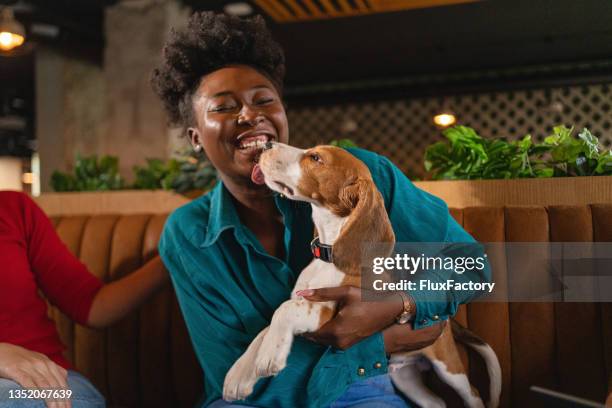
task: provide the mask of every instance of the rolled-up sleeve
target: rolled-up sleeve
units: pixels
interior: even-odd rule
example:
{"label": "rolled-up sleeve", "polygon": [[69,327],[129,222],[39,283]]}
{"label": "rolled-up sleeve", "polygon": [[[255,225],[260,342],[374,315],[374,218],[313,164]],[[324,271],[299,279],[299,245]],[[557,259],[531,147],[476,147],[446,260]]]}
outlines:
{"label": "rolled-up sleeve", "polygon": [[[429,326],[441,320],[445,320],[455,315],[460,304],[466,304],[481,294],[475,290],[464,289],[458,290],[453,288],[455,283],[460,287],[468,287],[463,284],[491,282],[491,270],[482,246],[477,243],[449,214],[447,235],[444,241],[444,250],[437,256],[441,256],[454,250],[459,253],[461,258],[482,259],[484,267],[480,269],[476,268],[471,268],[462,273],[458,273],[451,269],[436,269],[423,271],[421,278],[429,280],[433,284],[443,284],[450,280],[454,281],[452,287],[446,290],[414,290],[409,292],[416,304],[416,313],[413,324],[413,328],[417,329]],[[457,254],[449,258],[457,258]]]}
{"label": "rolled-up sleeve", "polygon": [[[459,252],[462,257],[482,258],[484,268],[471,268],[460,274],[451,269],[432,269],[418,272],[419,279],[427,280],[433,284],[444,283],[451,280],[465,288],[464,283],[486,283],[491,281],[491,270],[482,246],[456,222],[449,212],[447,205],[440,199],[416,187],[396,166],[383,156],[379,156],[379,165],[373,169],[373,176],[384,198],[386,207],[396,236],[396,242],[423,243],[438,243],[443,252]],[[480,294],[473,290],[456,290],[452,287],[447,290],[424,290],[420,289],[408,291],[416,303],[416,314],[413,325],[415,329],[423,328],[447,319],[455,314],[460,304],[468,303]]]}

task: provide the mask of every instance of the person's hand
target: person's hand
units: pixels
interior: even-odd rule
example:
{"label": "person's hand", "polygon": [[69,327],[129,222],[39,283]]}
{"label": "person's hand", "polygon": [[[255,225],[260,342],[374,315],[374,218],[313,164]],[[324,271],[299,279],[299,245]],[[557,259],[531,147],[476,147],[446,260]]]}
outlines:
{"label": "person's hand", "polygon": [[394,324],[386,328],[383,332],[385,350],[387,354],[398,352],[404,352],[417,350],[428,346],[434,343],[442,333],[447,321],[442,321],[425,328],[414,330],[410,324]]}
{"label": "person's hand", "polygon": [[[67,376],[67,371],[62,367],[53,362],[46,356],[40,353],[28,350],[22,347],[6,343],[0,343],[0,377],[14,381],[24,388],[59,389],[68,389]],[[70,408],[71,404],[69,400],[63,401],[47,401],[48,408]]]}
{"label": "person's hand", "polygon": [[[396,317],[403,311],[403,300],[398,294],[381,294],[370,290],[367,295],[365,290],[351,286],[335,287],[305,290],[296,293],[310,301],[337,301],[337,315],[315,332],[306,333],[302,336],[318,343],[341,349],[346,349],[363,339],[375,333],[380,331],[394,322]],[[367,301],[362,302],[362,295]]]}

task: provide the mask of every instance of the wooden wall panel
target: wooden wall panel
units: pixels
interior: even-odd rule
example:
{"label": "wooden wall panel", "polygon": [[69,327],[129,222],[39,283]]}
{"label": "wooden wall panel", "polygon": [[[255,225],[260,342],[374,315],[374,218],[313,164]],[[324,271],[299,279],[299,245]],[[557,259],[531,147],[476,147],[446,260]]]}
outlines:
{"label": "wooden wall panel", "polygon": [[[601,309],[598,304],[581,302],[564,302],[555,304],[555,320],[557,344],[557,358],[560,384],[560,388],[565,392],[598,401],[604,401],[607,389],[605,378],[606,374],[603,349],[603,336],[601,324]],[[551,242],[590,242],[593,238],[592,216],[589,206],[553,206],[548,209],[551,234]]]}
{"label": "wooden wall panel", "polygon": [[[172,299],[175,295],[170,282],[167,287],[140,308],[139,350],[140,354],[139,368],[141,385],[141,390],[148,390],[142,393],[142,406],[176,406],[176,398],[172,388],[167,385],[172,383],[172,370],[170,349],[171,317]],[[155,215],[148,222],[144,236],[142,251],[143,262],[145,262],[157,255],[157,244],[167,215]],[[203,383],[200,378],[199,384]]]}
{"label": "wooden wall panel", "polygon": [[[141,404],[139,369],[139,361],[140,357],[138,345],[139,325],[139,311],[135,311],[107,329],[107,353],[108,369],[115,374],[108,378],[110,397],[113,404],[125,406],[136,406]],[[127,215],[120,218],[115,226],[109,254],[110,261],[109,270],[110,276],[113,281],[121,278],[131,273],[142,265],[142,247],[145,231],[150,218],[150,215]]]}
{"label": "wooden wall panel", "polygon": [[[108,274],[111,242],[114,227],[119,217],[107,215],[107,216],[90,217],[86,224],[79,244],[80,248],[79,258],[93,274],[105,281],[109,280]],[[107,380],[108,360],[106,350],[106,338],[103,332],[78,325],[75,325],[75,364],[88,379],[107,397],[109,390]]]}
{"label": "wooden wall panel", "polygon": [[[606,368],[606,378],[608,379],[607,388],[608,399],[607,397],[608,406],[612,406],[612,302],[600,303],[603,351],[605,368]],[[612,242],[612,204],[598,204],[591,206],[592,219],[593,223],[593,240],[596,242]],[[606,281],[605,290],[609,290],[612,276],[605,276]]]}
{"label": "wooden wall panel", "polygon": [[[460,305],[454,318],[454,319],[463,326],[469,328],[468,324],[467,309],[467,305]],[[458,209],[450,208],[449,212],[458,223],[463,226],[463,209]],[[459,347],[459,351],[461,359],[464,365],[469,373],[469,359],[467,351],[464,347]]]}
{"label": "wooden wall panel", "polygon": [[[511,302],[509,306],[510,318],[510,328],[512,355],[512,400],[514,406],[536,406],[538,402],[528,388],[532,385],[537,385],[555,389],[559,383],[556,374],[555,333],[554,303],[518,302]],[[505,236],[507,242],[538,242],[545,243],[549,241],[548,213],[544,207],[506,207],[505,212]],[[516,259],[508,255],[508,271],[510,280],[527,279],[527,284],[535,282],[537,288],[553,288],[549,284],[550,277],[544,269],[541,276],[532,276],[517,277],[510,274],[519,274],[524,270],[533,272],[534,268],[522,268],[521,263],[529,259]],[[546,257],[550,250],[547,246],[540,247],[532,246],[529,251],[545,251],[542,257]],[[526,290],[524,285],[521,290]]]}
{"label": "wooden wall panel", "polygon": [[[509,312],[507,303],[474,302],[467,305],[468,327],[475,332],[491,346],[498,356],[502,371],[503,390],[500,402],[502,407],[511,407],[511,397],[508,391],[511,389],[511,349],[509,327]],[[504,213],[503,208],[482,207],[478,208],[464,208],[463,217],[464,228],[477,240],[484,243],[491,242],[504,242]],[[492,253],[487,252],[493,273],[493,281],[503,289],[506,285],[506,260],[504,251],[496,251]],[[475,365],[474,361],[470,360],[470,366]],[[487,381],[484,386],[489,386]],[[483,385],[477,384],[479,388]]]}

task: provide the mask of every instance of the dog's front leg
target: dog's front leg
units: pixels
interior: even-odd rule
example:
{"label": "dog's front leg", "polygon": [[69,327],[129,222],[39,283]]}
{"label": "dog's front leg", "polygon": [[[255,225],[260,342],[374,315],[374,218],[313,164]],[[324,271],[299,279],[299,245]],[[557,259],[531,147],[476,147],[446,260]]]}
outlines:
{"label": "dog's front leg", "polygon": [[226,401],[242,400],[251,394],[258,377],[255,372],[255,361],[264,337],[269,329],[269,327],[265,327],[255,338],[241,357],[235,362],[226,375],[223,390],[223,399]]}
{"label": "dog's front leg", "polygon": [[255,362],[255,369],[258,376],[263,377],[275,375],[283,369],[286,365],[293,341],[294,336],[302,333],[315,331],[330,317],[335,306],[334,302],[328,302],[314,303],[301,298],[296,298],[287,301],[280,306],[274,314],[268,331],[264,337]]}

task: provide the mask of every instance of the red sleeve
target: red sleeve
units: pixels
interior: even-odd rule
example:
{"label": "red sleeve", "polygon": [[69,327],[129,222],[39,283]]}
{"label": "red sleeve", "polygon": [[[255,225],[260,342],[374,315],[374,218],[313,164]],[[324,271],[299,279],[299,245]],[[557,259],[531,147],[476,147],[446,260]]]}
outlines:
{"label": "red sleeve", "polygon": [[86,324],[94,297],[104,284],[101,280],[89,272],[86,266],[74,256],[60,239],[48,218],[30,197],[24,194],[21,207],[23,211],[25,232],[28,245],[28,256],[30,264],[39,288],[43,291],[48,300],[73,320],[81,324]]}

